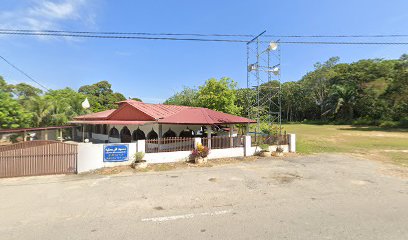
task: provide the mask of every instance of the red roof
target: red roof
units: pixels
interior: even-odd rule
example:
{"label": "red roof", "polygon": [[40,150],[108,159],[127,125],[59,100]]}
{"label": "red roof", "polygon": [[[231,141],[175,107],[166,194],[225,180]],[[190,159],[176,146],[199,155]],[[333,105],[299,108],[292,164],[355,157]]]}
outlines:
{"label": "red roof", "polygon": [[182,106],[158,104],[152,104],[140,102],[132,100],[127,100],[118,103],[120,108],[113,110],[109,110],[101,112],[79,116],[74,118],[75,120],[70,123],[93,124],[97,124],[140,125],[151,122],[155,122],[165,124],[207,125],[222,124],[256,123],[256,121],[246,118],[220,112],[205,108]]}
{"label": "red roof", "polygon": [[97,119],[107,119],[109,115],[113,113],[116,109],[110,109],[112,110],[108,110],[94,113],[78,116],[74,118],[77,119],[83,119],[81,120],[90,119],[94,120]]}

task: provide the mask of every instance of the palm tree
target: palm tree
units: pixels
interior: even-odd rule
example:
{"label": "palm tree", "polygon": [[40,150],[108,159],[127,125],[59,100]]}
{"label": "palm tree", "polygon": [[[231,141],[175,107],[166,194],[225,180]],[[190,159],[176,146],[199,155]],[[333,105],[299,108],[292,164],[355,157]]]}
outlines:
{"label": "palm tree", "polygon": [[343,116],[346,120],[350,120],[353,119],[353,108],[355,104],[356,96],[357,92],[355,87],[354,86],[346,85],[334,85],[331,92],[331,97],[333,101],[332,109],[335,114],[339,114]]}
{"label": "palm tree", "polygon": [[31,100],[27,103],[27,107],[29,111],[32,115],[32,122],[34,127],[40,127],[47,126],[47,124],[51,121],[53,109],[53,105],[52,102],[42,96],[37,96],[39,97],[33,97],[29,99]]}

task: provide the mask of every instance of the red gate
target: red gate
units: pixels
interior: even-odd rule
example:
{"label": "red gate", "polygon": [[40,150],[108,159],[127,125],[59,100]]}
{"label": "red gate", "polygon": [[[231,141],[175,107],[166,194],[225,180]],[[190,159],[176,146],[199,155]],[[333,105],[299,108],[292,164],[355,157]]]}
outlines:
{"label": "red gate", "polygon": [[77,145],[54,141],[29,141],[0,147],[0,178],[5,177],[33,176],[38,175],[63,174],[72,173],[76,173],[77,167]]}

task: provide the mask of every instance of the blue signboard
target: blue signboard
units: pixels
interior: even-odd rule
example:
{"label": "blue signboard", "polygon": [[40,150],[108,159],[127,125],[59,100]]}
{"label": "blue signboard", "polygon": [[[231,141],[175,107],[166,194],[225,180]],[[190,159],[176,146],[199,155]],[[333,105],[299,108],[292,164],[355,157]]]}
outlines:
{"label": "blue signboard", "polygon": [[129,145],[127,144],[107,144],[109,145],[104,145],[104,162],[121,162],[128,161],[129,157],[128,155],[129,149]]}

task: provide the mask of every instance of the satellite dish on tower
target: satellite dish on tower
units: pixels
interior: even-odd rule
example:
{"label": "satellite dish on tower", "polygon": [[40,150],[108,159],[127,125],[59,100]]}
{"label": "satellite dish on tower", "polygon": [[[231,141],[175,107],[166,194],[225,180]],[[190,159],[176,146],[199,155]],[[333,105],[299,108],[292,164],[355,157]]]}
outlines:
{"label": "satellite dish on tower", "polygon": [[275,75],[279,75],[280,70],[279,67],[275,67],[273,68],[268,70],[268,72],[270,72],[274,74]]}
{"label": "satellite dish on tower", "polygon": [[86,109],[90,108],[90,104],[88,100],[88,98],[87,98],[82,102],[82,106],[85,110]]}
{"label": "satellite dish on tower", "polygon": [[269,50],[275,51],[278,47],[278,43],[277,42],[273,42],[273,41],[269,43],[268,51]]}

